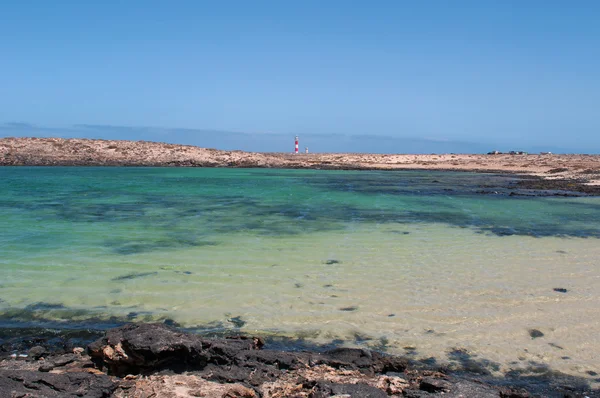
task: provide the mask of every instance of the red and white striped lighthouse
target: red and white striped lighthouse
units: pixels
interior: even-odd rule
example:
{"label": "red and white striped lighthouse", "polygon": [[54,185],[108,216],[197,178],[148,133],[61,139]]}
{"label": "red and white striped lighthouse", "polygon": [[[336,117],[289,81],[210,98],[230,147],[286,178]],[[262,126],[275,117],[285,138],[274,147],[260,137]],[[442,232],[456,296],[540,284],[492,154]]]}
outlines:
{"label": "red and white striped lighthouse", "polygon": [[299,148],[299,143],[298,136],[295,136],[295,152],[293,153],[298,154]]}

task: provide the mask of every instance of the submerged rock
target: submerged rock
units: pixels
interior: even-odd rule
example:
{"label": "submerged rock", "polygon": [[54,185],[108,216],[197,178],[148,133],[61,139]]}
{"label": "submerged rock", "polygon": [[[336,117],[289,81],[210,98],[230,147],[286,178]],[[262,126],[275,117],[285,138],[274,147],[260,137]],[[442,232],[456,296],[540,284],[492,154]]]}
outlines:
{"label": "submerged rock", "polygon": [[534,339],[537,338],[545,336],[544,335],[544,333],[536,329],[530,329],[529,332],[529,334],[533,340]]}
{"label": "submerged rock", "polygon": [[227,321],[233,324],[236,328],[240,328],[244,326],[247,323],[240,317],[242,316],[238,316],[230,318]]}
{"label": "submerged rock", "polygon": [[119,281],[128,280],[149,276],[155,275],[158,273],[156,272],[144,272],[140,273],[135,273],[124,275],[117,277],[111,279],[111,281]]}

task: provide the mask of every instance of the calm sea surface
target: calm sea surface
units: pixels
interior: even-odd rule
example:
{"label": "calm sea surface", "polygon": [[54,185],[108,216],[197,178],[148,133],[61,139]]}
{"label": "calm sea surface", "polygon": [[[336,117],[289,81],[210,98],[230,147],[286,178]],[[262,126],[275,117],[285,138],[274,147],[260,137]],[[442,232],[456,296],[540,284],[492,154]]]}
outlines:
{"label": "calm sea surface", "polygon": [[[302,338],[315,343],[343,342],[423,358],[451,361],[458,351],[501,373],[537,365],[591,379],[600,367],[600,198],[529,198],[501,195],[512,177],[484,174],[411,171],[379,172],[253,169],[93,168],[0,168],[0,326],[105,327],[124,321],[174,321],[185,327],[216,331],[231,330]],[[481,189],[498,191],[499,195],[477,195]],[[534,329],[544,334],[534,339],[530,333]]]}

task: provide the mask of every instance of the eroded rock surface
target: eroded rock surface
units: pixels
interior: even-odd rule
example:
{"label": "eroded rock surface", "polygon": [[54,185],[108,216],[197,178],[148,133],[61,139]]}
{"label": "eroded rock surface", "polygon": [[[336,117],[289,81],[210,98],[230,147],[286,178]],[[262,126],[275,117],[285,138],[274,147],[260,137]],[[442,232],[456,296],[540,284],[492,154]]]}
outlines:
{"label": "eroded rock surface", "polygon": [[[247,337],[209,339],[179,331],[163,324],[133,324],[110,330],[101,338],[89,345],[86,353],[77,347],[70,353],[18,360],[5,359],[0,364],[0,397],[88,397],[145,398],[154,397],[177,398],[194,397],[303,398],[336,397],[429,397],[433,396],[456,397],[535,397],[526,390],[491,384],[475,377],[460,377],[433,370],[411,370],[406,359],[360,349],[340,348],[324,352],[287,352],[264,349],[262,339]],[[549,392],[546,396],[567,397],[600,396],[592,391],[568,391],[563,389]]]}

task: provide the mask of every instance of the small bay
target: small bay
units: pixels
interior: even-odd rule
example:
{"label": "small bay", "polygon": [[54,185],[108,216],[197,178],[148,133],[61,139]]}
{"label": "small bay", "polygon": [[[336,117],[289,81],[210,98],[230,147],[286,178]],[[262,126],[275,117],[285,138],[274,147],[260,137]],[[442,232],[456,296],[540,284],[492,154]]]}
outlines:
{"label": "small bay", "polygon": [[555,370],[582,377],[595,371],[600,350],[600,273],[600,198],[526,197],[508,195],[517,177],[466,172],[168,168],[3,167],[0,172],[0,327],[25,326],[105,328],[125,321],[172,322],[193,330],[287,336],[325,345],[334,341],[419,357],[452,360],[452,353],[461,349],[493,371],[507,371],[540,363]]}

